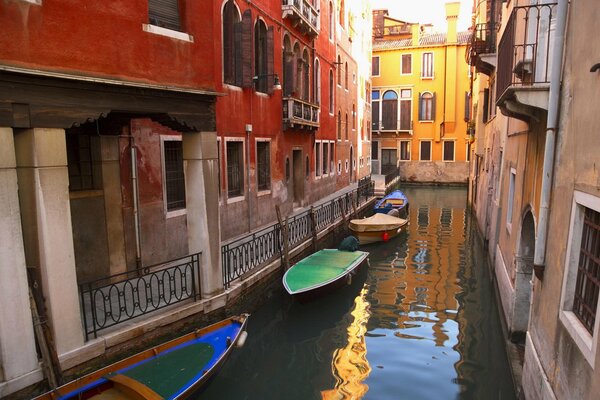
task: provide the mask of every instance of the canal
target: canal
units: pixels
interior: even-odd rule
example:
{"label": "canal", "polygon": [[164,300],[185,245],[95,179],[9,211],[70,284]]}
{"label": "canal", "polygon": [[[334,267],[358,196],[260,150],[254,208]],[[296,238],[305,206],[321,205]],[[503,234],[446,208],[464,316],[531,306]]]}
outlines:
{"label": "canal", "polygon": [[351,284],[330,295],[307,304],[300,304],[288,298],[279,281],[274,283],[260,306],[252,310],[248,330],[249,336],[244,347],[234,353],[221,371],[198,398],[207,399],[514,399],[514,390],[504,345],[494,292],[484,251],[475,231],[475,224],[466,208],[466,189],[451,187],[408,187],[404,190],[410,200],[409,223],[407,231],[389,241],[360,247],[370,253],[369,266],[356,275]]}

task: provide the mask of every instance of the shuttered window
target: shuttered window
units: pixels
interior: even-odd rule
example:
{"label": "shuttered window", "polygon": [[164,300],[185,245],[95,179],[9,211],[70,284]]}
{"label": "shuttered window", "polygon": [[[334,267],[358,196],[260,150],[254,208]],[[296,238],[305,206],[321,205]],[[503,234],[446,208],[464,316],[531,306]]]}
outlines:
{"label": "shuttered window", "polygon": [[419,121],[433,121],[435,118],[435,94],[428,92],[426,92],[420,95],[419,108]]}
{"label": "shuttered window", "polygon": [[421,141],[420,144],[420,160],[423,161],[430,161],[431,159],[431,141]]}
{"label": "shuttered window", "polygon": [[412,130],[412,91],[409,89],[402,89],[400,99],[400,130],[407,131]]}
{"label": "shuttered window", "polygon": [[186,207],[185,192],[185,180],[183,168],[183,157],[182,142],[179,140],[166,140],[163,142],[164,158],[164,171],[165,175],[164,180],[165,184],[166,204],[167,211],[182,209]]}
{"label": "shuttered window", "polygon": [[401,74],[406,75],[412,74],[412,54],[403,54],[401,57]]}
{"label": "shuttered window", "polygon": [[223,10],[223,72],[224,82],[228,84],[240,86],[241,82],[241,32],[240,17],[233,1],[229,0],[226,4]]}
{"label": "shuttered window", "polygon": [[376,57],[372,57],[372,76],[379,76],[380,74],[380,65],[379,60],[380,62],[379,56],[374,56]]}
{"label": "shuttered window", "polygon": [[242,87],[248,88],[251,87],[253,82],[252,77],[252,56],[253,42],[252,38],[253,32],[252,33],[253,27],[251,10],[247,9],[243,14],[239,29],[240,30],[241,54],[241,63]]}
{"label": "shuttered window", "polygon": [[429,52],[427,52],[422,54],[422,62],[421,77],[424,78],[433,78],[434,74],[433,53]]}
{"label": "shuttered window", "polygon": [[391,90],[387,91],[383,94],[382,109],[382,130],[397,130],[398,112],[398,96],[396,92]]}
{"label": "shuttered window", "polygon": [[453,141],[444,141],[443,144],[443,160],[446,161],[454,161],[455,159],[455,142]]}
{"label": "shuttered window", "polygon": [[178,0],[149,0],[148,4],[149,6],[149,23],[153,25],[179,31],[181,31],[181,26],[178,5]]}
{"label": "shuttered window", "polygon": [[228,197],[242,196],[243,182],[244,181],[243,174],[243,143],[241,142],[230,141],[226,143],[227,163],[227,175]]}
{"label": "shuttered window", "polygon": [[269,190],[271,186],[270,163],[270,142],[257,142],[257,170],[258,190]]}

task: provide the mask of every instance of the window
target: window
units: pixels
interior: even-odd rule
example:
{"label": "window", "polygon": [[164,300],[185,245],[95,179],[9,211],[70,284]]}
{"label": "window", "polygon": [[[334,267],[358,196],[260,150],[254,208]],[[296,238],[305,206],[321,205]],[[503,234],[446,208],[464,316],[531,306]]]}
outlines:
{"label": "window", "polygon": [[178,0],[149,0],[148,4],[149,14],[149,24],[173,30],[181,31],[181,27],[178,6]]}
{"label": "window", "polygon": [[315,142],[315,176],[318,177],[321,175],[321,142]]}
{"label": "window", "polygon": [[408,131],[412,130],[412,89],[401,89],[400,110],[400,130]]}
{"label": "window", "polygon": [[380,92],[377,90],[373,90],[371,94],[372,120],[372,130],[375,131],[379,131],[380,111]]}
{"label": "window", "polygon": [[341,160],[338,160],[338,168],[337,166],[338,175],[341,174],[342,170],[342,167]]}
{"label": "window", "polygon": [[411,157],[410,156],[410,150],[411,142],[407,140],[402,140],[404,141],[400,141],[400,160],[403,161],[410,161]]}
{"label": "window", "polygon": [[185,191],[185,179],[183,167],[183,151],[181,137],[163,137],[162,144],[163,142],[164,178],[164,189],[166,208],[167,211],[172,211],[186,208]]}
{"label": "window", "polygon": [[263,21],[259,20],[255,24],[254,47],[254,59],[255,63],[254,68],[255,76],[259,77],[255,82],[255,88],[258,92],[267,93],[269,85],[269,79],[265,76],[268,74],[267,67],[267,28]]}
{"label": "window", "polygon": [[242,73],[241,64],[241,34],[240,17],[233,0],[229,0],[225,5],[223,11],[223,77],[225,83],[233,85],[241,86]]}
{"label": "window", "polygon": [[342,122],[341,115],[341,111],[338,111],[337,120],[337,140],[341,140],[342,138],[342,128],[341,126]]}
{"label": "window", "polygon": [[514,197],[516,177],[516,170],[513,168],[510,169],[509,184],[508,202],[506,220],[507,227],[511,228],[513,209]]}
{"label": "window", "polygon": [[412,74],[412,54],[403,54],[401,57],[401,75],[408,75]]}
{"label": "window", "polygon": [[291,175],[290,162],[289,157],[286,157],[285,162],[285,168],[286,178],[286,182],[289,182]]}
{"label": "window", "polygon": [[380,74],[379,56],[376,56],[372,57],[372,76],[379,76]]}
{"label": "window", "polygon": [[397,130],[398,106],[398,96],[396,92],[392,90],[389,90],[384,93],[383,97],[382,106],[382,123],[381,130]]}
{"label": "window", "polygon": [[95,173],[97,168],[94,164],[93,159],[94,150],[98,150],[91,136],[84,134],[67,134],[66,137],[68,170],[69,178],[69,190],[73,191],[101,189],[99,176],[95,178]]}
{"label": "window", "polygon": [[313,92],[314,100],[315,104],[320,105],[321,95],[321,89],[320,68],[320,64],[318,59],[316,59],[314,63],[314,76],[313,81],[314,87]]}
{"label": "window", "polygon": [[420,95],[419,110],[419,121],[433,121],[435,118],[435,95],[429,92],[425,92]]}
{"label": "window", "polygon": [[455,142],[452,140],[445,140],[447,141],[443,141],[443,160],[446,161],[454,161],[455,159]]}
{"label": "window", "polygon": [[334,71],[330,70],[329,75],[329,111],[332,116],[334,112],[334,83],[333,72]]}
{"label": "window", "polygon": [[600,320],[597,316],[600,287],[600,198],[580,191],[575,191],[573,201],[564,272],[563,286],[561,296],[561,305],[560,320],[589,364],[594,368],[598,343],[597,339],[599,330]]}
{"label": "window", "polygon": [[342,65],[341,58],[338,54],[337,61],[337,85],[341,87],[341,81],[342,83],[341,77],[341,73]]}
{"label": "window", "polygon": [[422,62],[421,77],[424,78],[433,78],[434,74],[433,53],[431,52],[427,52],[422,54]]}
{"label": "window", "polygon": [[335,172],[334,171],[334,143],[332,142],[330,142],[330,163],[331,173]]}
{"label": "window", "polygon": [[305,173],[306,179],[309,179],[310,175],[310,160],[308,155],[306,156]]}
{"label": "window", "polygon": [[378,160],[379,158],[379,142],[377,141],[372,141],[371,144],[371,158],[374,160]]}
{"label": "window", "polygon": [[345,140],[347,141],[349,140],[348,127],[348,115],[346,112],[345,117]]}
{"label": "window", "polygon": [[484,89],[483,102],[483,122],[487,124],[489,117],[489,99],[490,93],[489,89]]}
{"label": "window", "polygon": [[227,171],[227,177],[228,197],[242,196],[243,184],[244,179],[243,176],[243,142],[239,141],[229,141],[226,143]]}
{"label": "window", "polygon": [[334,28],[334,13],[333,4],[331,1],[329,4],[329,40],[332,41],[333,41]]}
{"label": "window", "polygon": [[310,74],[309,65],[310,67],[308,51],[304,49],[302,60],[300,60],[298,73],[301,78],[302,82],[300,86],[301,90],[301,96],[302,100],[307,101],[308,103],[310,94],[309,92],[310,84]]}
{"label": "window", "polygon": [[355,131],[356,129],[356,107],[354,103],[352,106],[352,130]]}
{"label": "window", "polygon": [[324,142],[323,144],[322,142],[322,150],[323,154],[322,161],[322,167],[323,175],[329,174],[328,173],[329,156],[328,153],[329,147],[328,143]]}
{"label": "window", "polygon": [[471,117],[471,95],[468,91],[466,92],[465,93],[465,104],[464,115],[464,119],[466,122],[470,121]]}
{"label": "window", "polygon": [[348,66],[348,62],[346,62],[345,65],[345,89],[348,90],[349,86],[348,76],[349,74]]}
{"label": "window", "polygon": [[339,24],[343,27],[345,27],[345,11],[344,0],[342,0],[340,1],[339,20]]}
{"label": "window", "polygon": [[423,161],[431,161],[431,141],[425,141],[425,140],[420,142],[420,160]]}
{"label": "window", "polygon": [[257,180],[258,190],[261,191],[269,190],[271,187],[270,160],[270,142],[266,141],[260,141],[256,143],[257,149]]}

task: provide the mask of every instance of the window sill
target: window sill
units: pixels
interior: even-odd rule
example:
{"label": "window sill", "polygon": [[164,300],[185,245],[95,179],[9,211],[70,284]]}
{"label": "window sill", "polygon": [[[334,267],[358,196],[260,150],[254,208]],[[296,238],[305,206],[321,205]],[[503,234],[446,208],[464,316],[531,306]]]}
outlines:
{"label": "window sill", "polygon": [[432,76],[421,76],[420,78],[424,80],[432,80],[435,78]]}
{"label": "window sill", "polygon": [[104,191],[101,189],[96,190],[92,189],[90,190],[83,190],[71,191],[69,192],[69,196],[70,200],[86,198],[100,197],[104,195]]}
{"label": "window sill", "polygon": [[154,34],[192,43],[194,42],[194,37],[186,33],[164,28],[157,26],[149,24],[142,24],[143,31]]}
{"label": "window sill", "polygon": [[29,3],[35,5],[42,5],[42,0],[21,0],[22,2]]}
{"label": "window sill", "polygon": [[243,88],[229,83],[225,83],[224,81],[223,86],[225,88],[233,91],[242,92],[243,90]]}
{"label": "window sill", "polygon": [[272,193],[271,189],[266,189],[268,190],[259,190],[257,193],[257,197],[260,197],[270,195]]}
{"label": "window sill", "polygon": [[423,123],[430,124],[434,123],[434,120],[419,120],[419,123]]}
{"label": "window sill", "polygon": [[187,213],[187,209],[185,208],[166,212],[166,219],[168,219],[177,217],[188,214]]}
{"label": "window sill", "polygon": [[575,343],[590,366],[594,369],[595,365],[595,352],[593,346],[593,337],[583,326],[574,313],[570,311],[562,310],[560,313],[559,318],[562,324]]}
{"label": "window sill", "polygon": [[237,203],[240,202],[245,201],[245,196],[235,196],[237,197],[228,198],[226,203],[229,204]]}

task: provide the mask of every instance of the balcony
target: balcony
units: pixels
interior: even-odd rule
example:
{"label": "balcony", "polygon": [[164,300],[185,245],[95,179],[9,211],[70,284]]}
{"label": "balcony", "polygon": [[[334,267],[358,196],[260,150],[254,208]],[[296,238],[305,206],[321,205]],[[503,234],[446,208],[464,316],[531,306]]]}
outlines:
{"label": "balcony", "polygon": [[314,104],[292,97],[283,97],[283,116],[284,130],[290,128],[314,130],[319,129],[319,105]]}
{"label": "balcony", "polygon": [[537,121],[544,117],[540,113],[547,111],[552,55],[554,50],[555,32],[555,23],[557,3],[548,3],[535,5],[514,7],[498,48],[497,91],[496,104],[505,115],[525,121]]}
{"label": "balcony", "polygon": [[493,23],[485,23],[476,25],[469,45],[467,49],[468,62],[472,66],[476,67],[477,72],[490,76],[496,68],[496,48],[497,24]]}
{"label": "balcony", "polygon": [[320,12],[312,4],[311,0],[282,0],[282,17],[283,19],[287,18],[291,20],[296,27],[308,35],[312,37],[318,36],[320,29],[320,20],[319,16]]}

